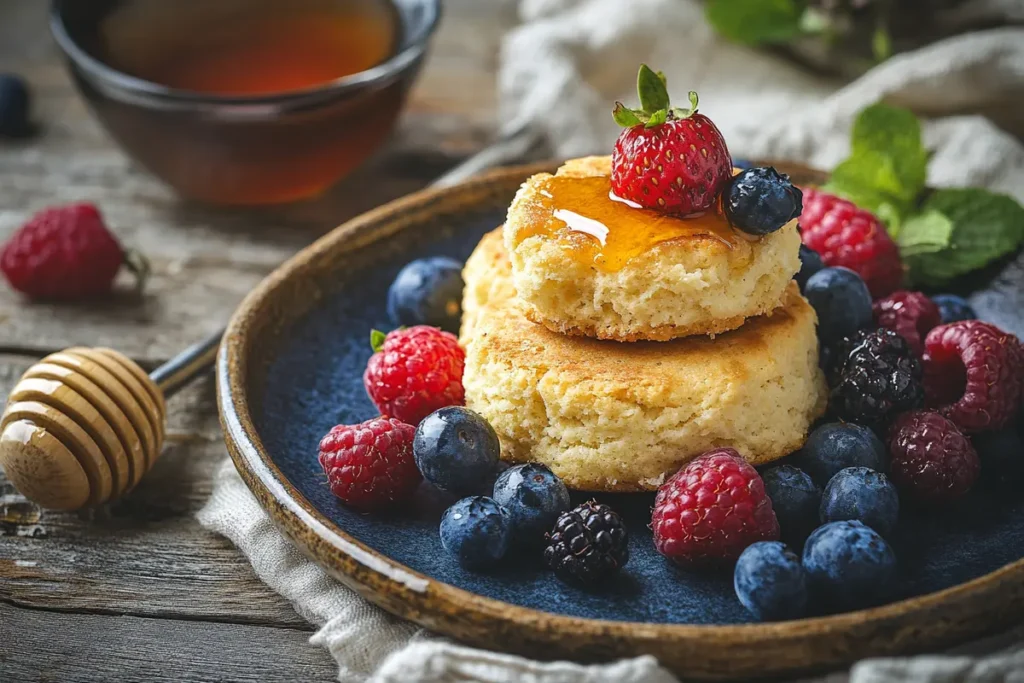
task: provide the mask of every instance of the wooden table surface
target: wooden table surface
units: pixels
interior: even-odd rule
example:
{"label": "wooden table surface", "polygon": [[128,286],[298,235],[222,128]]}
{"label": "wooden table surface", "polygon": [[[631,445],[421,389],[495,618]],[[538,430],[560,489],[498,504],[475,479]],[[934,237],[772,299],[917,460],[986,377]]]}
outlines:
{"label": "wooden table surface", "polygon": [[[112,144],[77,97],[45,26],[48,3],[41,0],[0,0],[0,72],[18,72],[30,82],[37,98],[36,117],[45,129],[39,137],[20,143],[0,142],[0,241],[44,206],[77,200],[96,201],[121,241],[148,254],[155,270],[143,299],[124,292],[102,302],[71,306],[30,304],[0,285],[0,394],[4,397],[30,363],[55,350],[78,344],[113,346],[150,368],[222,326],[245,294],[280,262],[345,219],[418,188],[491,141],[495,127],[495,70],[501,33],[515,21],[511,3],[494,0],[446,0],[444,21],[397,133],[385,149],[352,177],[318,200],[282,209],[253,211],[221,210],[183,202],[131,162]],[[228,541],[201,528],[193,516],[211,493],[211,476],[226,456],[217,418],[212,377],[202,379],[169,402],[168,444],[151,473],[126,500],[78,514],[43,511],[19,495],[0,473],[0,681],[333,681],[337,669],[325,650],[307,645],[312,629],[286,602],[257,579],[245,558]]]}

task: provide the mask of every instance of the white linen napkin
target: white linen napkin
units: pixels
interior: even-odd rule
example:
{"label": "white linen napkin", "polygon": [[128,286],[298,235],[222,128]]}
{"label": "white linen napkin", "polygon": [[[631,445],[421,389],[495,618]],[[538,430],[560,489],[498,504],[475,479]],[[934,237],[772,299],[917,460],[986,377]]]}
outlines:
{"label": "white linen napkin", "polygon": [[[1024,199],[1024,147],[1015,136],[996,127],[986,116],[1021,110],[1024,100],[1024,29],[999,29],[960,36],[893,58],[847,86],[808,74],[782,59],[723,42],[704,24],[699,3],[685,0],[521,0],[522,24],[504,40],[499,78],[501,117],[506,140],[542,137],[557,156],[568,157],[609,150],[618,132],[609,112],[614,99],[633,102],[637,64],[643,60],[665,71],[677,100],[690,89],[700,92],[701,108],[720,126],[735,156],[790,159],[829,169],[847,154],[849,127],[857,110],[879,99],[909,107],[928,118],[923,129],[927,146],[936,151],[929,168],[929,182],[934,186],[980,185]],[[336,581],[298,551],[277,530],[227,460],[219,473],[212,497],[197,517],[204,526],[229,538],[245,554],[262,580],[291,601],[300,615],[320,627],[310,643],[327,648],[339,664],[338,680],[348,683],[447,682],[460,681],[552,683],[676,682],[651,656],[594,666],[565,662],[545,663],[461,646],[393,618]],[[1011,639],[977,646],[972,653],[1001,652],[982,658],[966,655],[874,660],[859,663],[850,673],[851,683],[941,683],[956,681],[1024,681],[1024,632],[1017,631]],[[1015,135],[1024,135],[1024,117],[1016,116],[1017,126]],[[525,144],[504,144],[511,154],[526,148]]]}

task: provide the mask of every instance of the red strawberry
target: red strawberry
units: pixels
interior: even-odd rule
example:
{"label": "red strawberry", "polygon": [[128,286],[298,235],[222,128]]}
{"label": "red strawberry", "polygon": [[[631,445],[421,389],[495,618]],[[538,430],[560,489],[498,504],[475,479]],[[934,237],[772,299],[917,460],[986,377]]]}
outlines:
{"label": "red strawberry", "polygon": [[135,274],[141,287],[148,272],[148,265],[138,253],[125,251],[105,226],[97,207],[89,202],[45,209],[35,215],[11,237],[0,253],[0,268],[13,288],[34,299],[75,300],[93,297],[109,292],[119,268],[124,264]]}
{"label": "red strawberry", "polygon": [[615,121],[626,128],[617,139],[612,158],[611,184],[614,193],[643,207],[670,214],[684,215],[707,210],[714,205],[722,188],[732,176],[732,158],[721,133],[710,119],[697,112],[697,93],[690,91],[690,109],[671,108],[663,74],[652,72],[648,65],[642,65],[638,77],[638,92],[642,109],[632,110],[617,102],[614,114]]}

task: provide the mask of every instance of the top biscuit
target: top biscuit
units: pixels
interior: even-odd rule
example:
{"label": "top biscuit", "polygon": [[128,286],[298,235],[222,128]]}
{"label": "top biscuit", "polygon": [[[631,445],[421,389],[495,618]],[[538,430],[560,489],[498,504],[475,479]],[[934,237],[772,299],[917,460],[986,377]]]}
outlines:
{"label": "top biscuit", "polygon": [[740,327],[747,318],[769,313],[781,305],[787,285],[799,268],[799,237],[795,219],[774,233],[757,238],[733,229],[719,211],[696,217],[678,218],[635,207],[610,193],[610,157],[588,157],[569,161],[554,174],[541,173],[529,178],[520,189],[510,207],[503,237],[511,258],[514,282],[526,316],[556,332],[619,341],[663,341],[691,335],[714,335]]}

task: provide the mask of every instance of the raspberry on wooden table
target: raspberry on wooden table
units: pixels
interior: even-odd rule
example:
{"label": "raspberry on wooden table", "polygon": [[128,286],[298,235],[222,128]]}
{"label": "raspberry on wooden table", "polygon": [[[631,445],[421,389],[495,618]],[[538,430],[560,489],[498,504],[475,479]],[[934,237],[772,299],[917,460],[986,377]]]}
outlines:
{"label": "raspberry on wooden table", "polygon": [[364,384],[368,394],[381,413],[415,426],[429,414],[443,407],[464,404],[465,394],[462,382],[465,354],[454,335],[436,328],[422,325],[393,331],[385,335],[375,331],[371,338],[375,352],[368,362],[364,377]]}
{"label": "raspberry on wooden table", "polygon": [[873,307],[874,318],[877,325],[897,333],[907,341],[914,353],[920,357],[924,351],[924,337],[930,330],[939,325],[941,320],[939,308],[929,297],[920,292],[898,291],[874,302]]}
{"label": "raspberry on wooden table", "polygon": [[936,327],[926,337],[923,363],[927,405],[936,408],[967,433],[998,430],[1008,426],[1020,410],[1024,391],[1024,348],[1016,337],[991,324],[969,319]]}
{"label": "raspberry on wooden table", "polygon": [[412,495],[422,478],[414,461],[412,444],[415,430],[412,426],[390,417],[377,417],[357,425],[337,425],[319,443],[319,461],[327,476],[332,492],[345,503],[359,510],[378,510],[402,501]]}
{"label": "raspberry on wooden table", "polygon": [[707,452],[689,463],[658,489],[652,519],[655,545],[659,552],[677,563],[685,565],[719,564],[736,560],[746,547],[757,541],[778,540],[780,528],[760,474],[732,448],[722,448]]}
{"label": "raspberry on wooden table", "polygon": [[913,497],[926,502],[944,502],[957,499],[967,493],[979,475],[980,460],[971,443],[952,421],[933,411],[921,410],[905,413],[896,419],[889,432],[890,468],[891,479],[899,488]]}
{"label": "raspberry on wooden table", "polygon": [[124,263],[135,274],[141,287],[148,272],[148,264],[136,252],[125,252],[116,239],[107,229],[96,206],[89,203],[78,203],[64,206],[47,208],[36,214],[13,235],[0,252],[0,268],[13,288],[34,299],[78,300],[108,293],[120,268]]}
{"label": "raspberry on wooden table", "polygon": [[799,220],[803,243],[818,253],[827,266],[842,266],[859,273],[875,299],[886,296],[899,288],[904,277],[903,266],[897,246],[887,232],[884,225],[872,214],[843,199],[812,188],[805,188],[803,192],[803,209]]}

